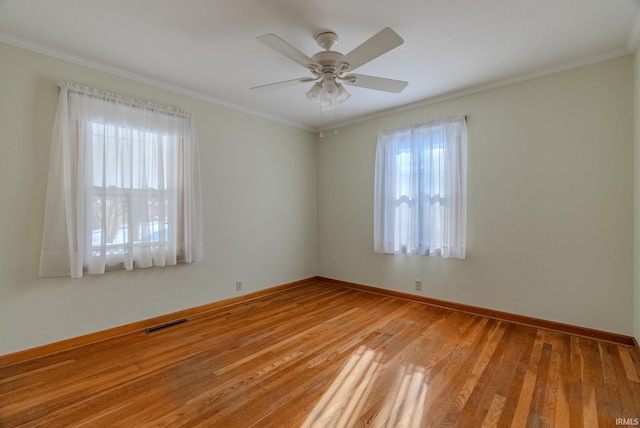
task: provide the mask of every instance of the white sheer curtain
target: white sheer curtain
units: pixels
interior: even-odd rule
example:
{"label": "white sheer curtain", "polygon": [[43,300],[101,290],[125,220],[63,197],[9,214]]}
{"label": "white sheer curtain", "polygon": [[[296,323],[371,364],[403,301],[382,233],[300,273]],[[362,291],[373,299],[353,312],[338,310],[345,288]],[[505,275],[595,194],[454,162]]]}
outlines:
{"label": "white sheer curtain", "polygon": [[375,169],[374,200],[374,251],[382,253],[432,255],[464,259],[466,254],[466,157],[467,147],[466,123],[464,115],[422,123],[417,125],[379,132],[378,138]]}
{"label": "white sheer curtain", "polygon": [[203,251],[200,177],[196,129],[192,114],[179,110],[62,81],[52,143],[43,240],[39,275],[82,277],[83,273],[96,274],[115,269],[172,265],[181,262],[194,262],[202,259]]}

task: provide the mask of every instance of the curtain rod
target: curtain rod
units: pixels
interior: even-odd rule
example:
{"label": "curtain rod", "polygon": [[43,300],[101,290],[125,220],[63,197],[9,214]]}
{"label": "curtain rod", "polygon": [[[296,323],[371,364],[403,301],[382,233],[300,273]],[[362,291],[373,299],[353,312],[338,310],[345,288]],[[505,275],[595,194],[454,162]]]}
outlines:
{"label": "curtain rod", "polygon": [[467,116],[460,114],[442,118],[432,119],[426,120],[415,124],[405,125],[400,125],[395,127],[382,130],[377,132],[379,135],[400,130],[406,130],[426,125],[445,122],[451,122],[462,118],[466,124],[467,120]]}
{"label": "curtain rod", "polygon": [[99,89],[81,85],[70,82],[62,81],[58,83],[60,90],[65,89],[68,91],[117,104],[123,104],[129,106],[156,112],[162,113],[167,115],[191,119],[194,114],[175,107],[167,106],[149,101],[139,99],[110,92],[103,91]]}

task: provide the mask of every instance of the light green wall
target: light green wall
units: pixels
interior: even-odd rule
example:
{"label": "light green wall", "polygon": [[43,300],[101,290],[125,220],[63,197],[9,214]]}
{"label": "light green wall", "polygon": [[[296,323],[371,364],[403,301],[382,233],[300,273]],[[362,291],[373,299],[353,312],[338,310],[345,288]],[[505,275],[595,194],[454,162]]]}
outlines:
{"label": "light green wall", "polygon": [[[316,143],[314,134],[275,123],[132,81],[0,43],[0,237],[0,355],[93,332],[239,295],[235,290],[235,280],[243,281],[243,294],[316,275]],[[51,137],[60,80],[67,80],[185,109],[195,114],[200,142],[204,227],[205,261],[191,265],[116,272],[74,280],[61,278],[43,279],[38,277],[38,268]]]}
{"label": "light green wall", "polygon": [[[328,131],[318,142],[318,165],[319,273],[323,276],[415,294],[414,279],[422,279],[422,295],[436,298],[629,335],[633,334],[633,136],[632,55],[396,114],[341,128],[337,136]],[[373,177],[377,130],[464,112],[468,117],[468,247],[466,260],[447,260],[433,257],[381,255],[373,252]]]}

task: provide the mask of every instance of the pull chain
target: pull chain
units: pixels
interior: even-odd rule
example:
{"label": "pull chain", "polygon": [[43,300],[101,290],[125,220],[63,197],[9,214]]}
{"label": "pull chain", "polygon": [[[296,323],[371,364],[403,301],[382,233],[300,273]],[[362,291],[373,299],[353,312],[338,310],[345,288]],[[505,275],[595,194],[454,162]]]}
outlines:
{"label": "pull chain", "polygon": [[324,85],[323,84],[320,96],[320,101],[321,99],[320,106],[320,131],[319,138],[324,138],[323,131],[322,132],[323,126],[323,107],[322,103],[324,99],[325,91]]}
{"label": "pull chain", "polygon": [[336,98],[334,101],[334,135],[338,135],[337,121],[338,111],[338,102]]}

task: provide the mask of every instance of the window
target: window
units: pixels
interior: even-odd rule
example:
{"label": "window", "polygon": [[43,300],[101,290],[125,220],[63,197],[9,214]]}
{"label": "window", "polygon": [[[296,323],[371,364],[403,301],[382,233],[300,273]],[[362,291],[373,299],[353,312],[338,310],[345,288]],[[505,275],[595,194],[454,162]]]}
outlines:
{"label": "window", "polygon": [[87,187],[87,198],[90,202],[89,216],[90,232],[91,248],[97,255],[106,248],[106,255],[123,254],[127,249],[137,246],[151,246],[170,241],[172,233],[177,227],[174,220],[177,216],[175,202],[178,196],[176,188],[171,188],[168,177],[171,169],[176,169],[178,156],[170,154],[171,146],[166,137],[157,133],[94,122],[87,127],[86,141],[91,141],[87,158],[91,172],[91,185]]}
{"label": "window", "polygon": [[62,276],[80,277],[85,273],[95,274],[114,269],[171,265],[181,262],[199,261],[202,257],[202,228],[197,141],[193,116],[183,111],[61,82],[60,100],[54,133],[47,196],[47,208],[40,269],[41,276]]}
{"label": "window", "polygon": [[374,252],[400,254],[438,255],[444,257],[465,258],[466,248],[466,123],[463,115],[451,118],[423,123],[417,125],[380,132],[378,136],[375,171],[374,218]]}

